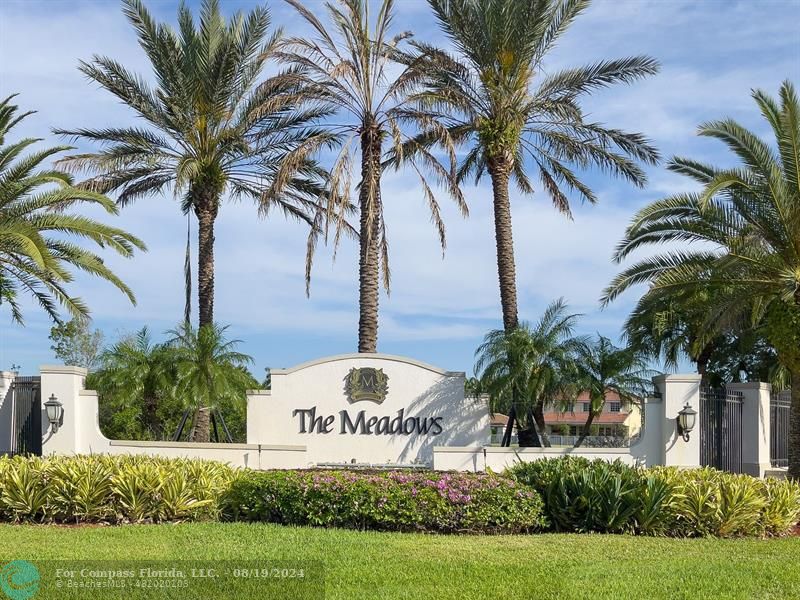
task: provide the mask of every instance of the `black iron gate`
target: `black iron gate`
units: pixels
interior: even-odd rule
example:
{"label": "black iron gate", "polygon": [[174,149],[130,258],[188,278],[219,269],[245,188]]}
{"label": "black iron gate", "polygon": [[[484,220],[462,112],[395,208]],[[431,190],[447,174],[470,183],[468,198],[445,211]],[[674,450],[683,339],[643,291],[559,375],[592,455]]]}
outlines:
{"label": "black iron gate", "polygon": [[791,402],[791,390],[786,390],[782,392],[773,392],[771,396],[770,409],[770,430],[771,434],[770,445],[770,452],[771,462],[773,467],[788,467],[788,461],[789,429],[789,418]]}
{"label": "black iron gate", "polygon": [[42,429],[41,390],[40,377],[36,376],[30,377],[16,377],[11,384],[11,400],[12,404],[11,417],[12,421],[11,425],[10,454],[42,455]]}
{"label": "black iron gate", "polygon": [[742,423],[743,397],[741,392],[715,389],[703,389],[700,393],[700,413],[699,417],[700,439],[700,458],[702,466],[710,466],[722,470],[738,473],[742,472]]}

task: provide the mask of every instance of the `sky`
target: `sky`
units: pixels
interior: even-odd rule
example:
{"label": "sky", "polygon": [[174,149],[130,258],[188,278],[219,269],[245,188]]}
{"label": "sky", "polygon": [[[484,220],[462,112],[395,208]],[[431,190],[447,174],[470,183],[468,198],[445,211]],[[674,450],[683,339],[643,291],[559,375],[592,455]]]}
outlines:
{"label": "sky", "polygon": [[[642,132],[652,140],[664,157],[680,155],[720,165],[734,164],[720,143],[695,136],[699,123],[730,116],[765,138],[768,132],[750,97],[751,89],[763,89],[774,95],[785,78],[800,84],[800,0],[596,0],[563,37],[545,63],[544,72],[622,56],[647,54],[661,61],[661,73],[646,80],[597,93],[583,103],[588,117],[614,127]],[[380,297],[379,352],[409,356],[451,370],[473,372],[474,351],[487,331],[502,326],[489,183],[464,189],[471,215],[465,221],[444,192],[439,194],[447,230],[447,250],[443,258],[415,175],[403,171],[384,175],[383,191],[392,273],[392,295]],[[344,241],[333,262],[331,249],[321,248],[315,261],[310,299],[304,295],[305,229],[275,214],[261,221],[253,204],[228,202],[222,207],[216,226],[216,283],[215,316],[241,344],[240,349],[253,357],[255,374],[327,355],[354,352],[357,347],[357,249],[354,241]],[[149,65],[116,1],[0,0],[0,97],[16,93],[19,107],[39,111],[16,128],[13,138],[28,136],[43,138],[39,148],[65,143],[51,133],[53,128],[124,126],[137,122],[131,110],[88,81],[77,70],[78,61],[96,54],[110,56],[149,79]],[[522,320],[535,321],[549,302],[563,296],[572,310],[584,314],[579,328],[582,333],[600,333],[617,340],[625,318],[642,290],[632,290],[602,311],[598,303],[602,290],[620,269],[610,258],[633,214],[651,201],[691,188],[691,183],[666,171],[663,165],[647,169],[650,184],[644,189],[591,172],[586,178],[600,198],[597,206],[575,204],[573,222],[556,212],[537,186],[533,198],[511,193],[520,314]],[[171,194],[141,200],[106,220],[143,238],[150,250],[128,260],[106,253],[107,263],[136,292],[136,307],[110,284],[78,274],[70,289],[90,304],[94,327],[101,329],[109,343],[146,325],[159,339],[183,317],[183,268],[186,222]],[[0,306],[0,371],[19,364],[23,373],[34,374],[40,365],[55,362],[48,338],[51,322],[31,303],[26,303],[24,328],[11,322],[7,307]],[[397,0],[396,27],[430,43],[447,44],[424,0]],[[306,30],[284,2],[267,0],[275,24],[296,35]],[[144,0],[158,19],[174,22],[178,1]],[[226,13],[252,8],[257,2],[221,0]],[[320,15],[322,1],[305,0]]]}

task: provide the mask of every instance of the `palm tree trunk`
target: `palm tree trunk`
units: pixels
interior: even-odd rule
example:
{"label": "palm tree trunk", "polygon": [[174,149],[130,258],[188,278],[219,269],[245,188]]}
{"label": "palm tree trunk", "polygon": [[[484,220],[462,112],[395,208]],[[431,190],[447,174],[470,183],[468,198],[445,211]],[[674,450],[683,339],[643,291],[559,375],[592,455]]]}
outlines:
{"label": "palm tree trunk", "polygon": [[709,362],[714,350],[714,346],[712,344],[708,344],[702,348],[702,349],[698,355],[696,362],[698,374],[700,375],[704,385],[707,385],[707,370]]}
{"label": "palm tree trunk", "polygon": [[574,445],[575,448],[580,447],[590,433],[592,424],[595,418],[595,417],[600,414],[593,409],[590,409],[590,411],[579,438]]}
{"label": "palm tree trunk", "polygon": [[533,408],[533,418],[537,428],[541,442],[542,447],[551,447],[551,443],[546,429],[546,422],[544,417],[543,402],[539,400]]}
{"label": "palm tree trunk", "polygon": [[512,406],[509,411],[507,424],[501,442],[501,447],[509,447],[513,436],[513,431],[515,427],[516,417],[516,412],[514,406]]}
{"label": "palm tree trunk", "polygon": [[504,329],[509,332],[518,326],[518,317],[517,296],[511,214],[509,192],[509,182],[512,165],[509,159],[494,158],[489,161],[489,171],[492,179],[494,219],[498,272]]}
{"label": "palm tree trunk", "polygon": [[218,198],[212,193],[200,191],[196,196],[195,207],[195,212],[198,219],[198,291],[199,313],[199,328],[214,323],[213,311],[214,305],[214,226],[218,211]]}
{"label": "palm tree trunk", "polygon": [[[488,168],[492,180],[494,217],[498,273],[504,329],[508,333],[518,327],[518,321],[516,279],[509,191],[509,183],[512,164],[510,158],[490,158]],[[518,428],[518,438],[520,447],[540,447],[541,443],[533,419],[526,430]],[[512,406],[520,404],[517,390],[512,392]]]}
{"label": "palm tree trunk", "polygon": [[198,409],[195,416],[194,424],[189,441],[200,442],[210,442],[210,409],[207,407],[203,407]]}
{"label": "palm tree trunk", "polygon": [[527,429],[518,429],[518,442],[520,448],[531,447],[541,447],[534,424],[531,422]]}
{"label": "palm tree trunk", "polygon": [[359,316],[358,353],[377,353],[379,296],[379,222],[381,204],[380,189],[381,165],[381,144],[380,133],[373,121],[365,121],[361,138],[362,164],[362,178],[359,194],[360,224],[359,295]]}
{"label": "palm tree trunk", "polygon": [[158,400],[155,394],[148,394],[144,399],[144,421],[145,429],[152,435],[154,440],[158,440],[162,439],[162,433],[157,414]]}
{"label": "palm tree trunk", "polygon": [[[786,364],[790,374],[791,396],[789,416],[788,462],[788,477],[795,480],[800,481],[800,351],[796,347],[788,353]],[[794,310],[800,313],[800,287],[794,293]]]}
{"label": "palm tree trunk", "polygon": [[789,416],[788,464],[788,477],[796,480],[800,480],[800,370],[795,360],[794,368],[790,369],[791,379],[791,400]]}

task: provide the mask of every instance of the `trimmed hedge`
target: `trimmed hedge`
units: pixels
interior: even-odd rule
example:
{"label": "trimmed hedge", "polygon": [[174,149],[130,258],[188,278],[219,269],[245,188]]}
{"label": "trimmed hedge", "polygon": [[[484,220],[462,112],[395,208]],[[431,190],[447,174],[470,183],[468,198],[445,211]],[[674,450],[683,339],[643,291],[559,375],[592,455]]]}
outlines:
{"label": "trimmed hedge", "polygon": [[235,470],[224,464],[211,461],[160,458],[147,456],[92,455],[69,457],[0,457],[0,520],[13,521],[72,523],[83,522],[130,523],[206,520],[219,518],[218,504],[235,476]]}
{"label": "trimmed hedge", "polygon": [[787,534],[800,521],[800,483],[738,475],[710,469],[638,468],[615,462],[568,457],[517,464],[503,476],[490,473],[444,473],[429,471],[370,471],[332,470],[256,471],[232,468],[219,462],[144,456],[96,455],[68,457],[0,457],[0,521],[66,523],[98,522],[111,524],[214,520],[218,519],[389,531],[521,533],[550,529],[555,531],[621,533],[674,536],[774,536]]}
{"label": "trimmed hedge", "polygon": [[708,468],[686,470],[660,467],[645,469],[628,466],[622,462],[590,461],[581,457],[564,457],[519,464],[508,470],[510,476],[538,491],[543,498],[545,513],[553,530],[562,531],[647,534],[685,537],[696,536],[773,536],[787,534],[800,519],[800,483],[773,479],[762,480],[746,475],[732,474]]}
{"label": "trimmed hedge", "polygon": [[306,471],[242,471],[232,484],[223,506],[223,514],[230,520],[260,521],[293,525],[305,525],[393,531],[516,533],[535,531],[546,525],[542,517],[542,501],[537,493],[511,479],[491,474],[390,471],[373,472],[353,471],[310,470]]}

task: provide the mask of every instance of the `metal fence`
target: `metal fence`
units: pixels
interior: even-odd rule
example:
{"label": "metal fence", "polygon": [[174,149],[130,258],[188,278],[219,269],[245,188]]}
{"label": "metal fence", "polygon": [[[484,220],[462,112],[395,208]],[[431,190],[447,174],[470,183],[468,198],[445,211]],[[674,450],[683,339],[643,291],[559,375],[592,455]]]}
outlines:
{"label": "metal fence", "polygon": [[[631,443],[630,437],[616,436],[587,436],[582,444],[582,448],[616,448],[629,447]],[[552,447],[573,447],[580,436],[559,435],[549,434],[548,437]]]}
{"label": "metal fence", "polygon": [[742,426],[743,396],[741,392],[722,389],[701,389],[700,394],[699,430],[700,436],[700,458],[702,466],[710,466],[718,469],[737,473],[742,472]]}
{"label": "metal fence", "polygon": [[42,425],[41,390],[40,377],[34,377],[16,377],[11,386],[11,400],[12,404],[11,417],[11,425],[10,454],[42,455]]}
{"label": "metal fence", "polygon": [[791,390],[787,390],[780,392],[773,392],[771,396],[770,407],[770,429],[771,433],[770,446],[770,451],[771,463],[773,467],[788,467],[788,461],[789,429],[789,420],[791,400]]}

